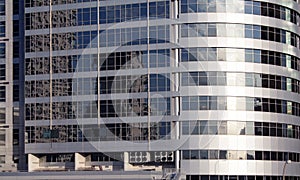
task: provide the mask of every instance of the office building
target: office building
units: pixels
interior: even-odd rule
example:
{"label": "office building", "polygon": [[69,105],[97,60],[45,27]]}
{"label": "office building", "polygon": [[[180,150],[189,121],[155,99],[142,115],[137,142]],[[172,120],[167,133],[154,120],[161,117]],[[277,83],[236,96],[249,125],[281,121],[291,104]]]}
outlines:
{"label": "office building", "polygon": [[24,78],[23,73],[23,46],[23,36],[22,13],[24,8],[19,6],[19,1],[5,0],[1,0],[0,3],[0,172],[5,171],[14,171],[27,169],[25,160],[24,149],[24,136],[20,135],[24,133],[24,118],[22,118],[24,109],[23,85]]}
{"label": "office building", "polygon": [[105,170],[118,171],[174,169],[185,175],[186,179],[214,180],[219,179],[278,179],[283,175],[290,179],[299,179],[300,158],[299,127],[300,106],[299,89],[300,70],[299,61],[299,16],[300,6],[296,0],[137,0],[119,1],[75,0],[25,0],[25,73],[25,152],[28,156],[28,171],[71,170]]}

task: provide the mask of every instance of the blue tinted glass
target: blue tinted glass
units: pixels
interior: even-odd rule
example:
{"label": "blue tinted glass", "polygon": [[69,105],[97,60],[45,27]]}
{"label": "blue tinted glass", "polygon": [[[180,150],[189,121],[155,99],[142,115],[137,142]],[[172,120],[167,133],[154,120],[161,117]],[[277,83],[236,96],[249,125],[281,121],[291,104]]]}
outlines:
{"label": "blue tinted glass", "polygon": [[181,52],[181,60],[182,62],[187,61],[188,61],[188,51],[184,49],[182,49]]}
{"label": "blue tinted glass", "polygon": [[281,65],[284,67],[286,67],[286,55],[282,54],[281,57]]}
{"label": "blue tinted glass", "polygon": [[286,43],[286,31],[285,30],[281,30],[281,41],[282,43]]}
{"label": "blue tinted glass", "polygon": [[147,16],[147,4],[146,3],[142,3],[140,6],[140,14],[141,18],[146,18]]}
{"label": "blue tinted glass", "polygon": [[252,38],[252,30],[250,29],[245,28],[245,38]]}
{"label": "blue tinted glass", "polygon": [[161,17],[161,18],[165,17],[165,3],[163,2],[158,2],[157,9],[157,17]]}
{"label": "blue tinted glass", "polygon": [[186,5],[187,4],[187,0],[181,0],[181,5]]}
{"label": "blue tinted glass", "polygon": [[261,13],[261,7],[260,2],[254,2],[253,13],[253,14],[258,15],[262,14]]}
{"label": "blue tinted glass", "polygon": [[188,6],[186,5],[181,5],[181,13],[187,13],[188,11]]}
{"label": "blue tinted glass", "polygon": [[260,39],[261,37],[261,31],[260,33],[261,29],[260,26],[254,25],[253,28],[253,38],[256,39]]}
{"label": "blue tinted glass", "polygon": [[188,8],[188,12],[197,12],[197,4],[189,4]]}
{"label": "blue tinted glass", "polygon": [[281,83],[282,81],[281,87],[282,85],[282,90],[286,90],[286,77],[281,77]]}
{"label": "blue tinted glass", "polygon": [[254,52],[250,49],[245,49],[245,62],[253,62],[252,58],[252,54]]}
{"label": "blue tinted glass", "polygon": [[161,122],[160,125],[160,135],[164,136],[168,134],[167,130],[166,132],[167,123],[165,122]]}
{"label": "blue tinted glass", "polygon": [[286,114],[287,112],[287,101],[283,100],[282,101],[282,113]]}
{"label": "blue tinted glass", "polygon": [[97,24],[97,9],[96,8],[92,8],[91,11],[91,24]]}
{"label": "blue tinted glass", "polygon": [[132,15],[133,19],[134,19],[139,17],[139,12],[140,14],[139,9],[139,4],[133,4],[132,7]]}
{"label": "blue tinted glass", "polygon": [[99,15],[100,17],[100,22],[98,23],[103,24],[107,23],[106,22],[106,7],[100,7],[100,11],[99,9],[100,13]]}
{"label": "blue tinted glass", "polygon": [[257,63],[261,63],[261,59],[260,50],[254,50],[254,62]]}
{"label": "blue tinted glass", "polygon": [[245,13],[248,14],[252,14],[253,10],[253,8],[252,1],[245,1]]}
{"label": "blue tinted glass", "polygon": [[169,18],[169,10],[170,6],[169,5],[169,1],[167,1],[165,7],[166,10],[165,14],[166,16],[164,17]]}
{"label": "blue tinted glass", "polygon": [[253,14],[258,15],[260,15],[260,6],[254,6],[253,9],[254,7],[253,12]]}
{"label": "blue tinted glass", "polygon": [[153,7],[150,6],[149,11],[149,16],[152,17],[156,17],[156,12],[157,14],[156,10],[156,7],[155,6]]}

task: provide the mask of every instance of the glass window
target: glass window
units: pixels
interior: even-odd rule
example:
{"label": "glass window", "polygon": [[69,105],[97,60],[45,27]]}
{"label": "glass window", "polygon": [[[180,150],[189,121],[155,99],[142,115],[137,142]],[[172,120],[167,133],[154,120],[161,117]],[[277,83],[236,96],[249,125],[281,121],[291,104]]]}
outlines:
{"label": "glass window", "polygon": [[255,160],[263,160],[263,155],[261,151],[255,151]]}
{"label": "glass window", "polygon": [[200,121],[200,134],[208,134],[208,121]]}
{"label": "glass window", "polygon": [[5,43],[0,43],[0,59],[4,59],[6,56],[6,48]]}
{"label": "glass window", "polygon": [[5,80],[6,78],[6,65],[4,64],[0,64],[0,80]]}
{"label": "glass window", "polygon": [[0,86],[0,102],[5,102],[6,98],[6,87],[4,86]]}
{"label": "glass window", "polygon": [[255,151],[247,151],[247,160],[254,160],[255,155]]}
{"label": "glass window", "polygon": [[[5,0],[1,0],[0,3],[0,14],[1,16],[5,15]],[[15,2],[15,1],[14,0],[14,2]],[[15,6],[15,3],[14,4]]]}
{"label": "glass window", "polygon": [[0,108],[0,124],[5,124],[6,122],[6,116],[5,118],[6,115],[5,108]]}
{"label": "glass window", "polygon": [[189,155],[191,155],[191,159],[200,159],[199,152],[198,150],[191,150],[191,154]]}
{"label": "glass window", "polygon": [[5,21],[1,22],[0,23],[0,37],[5,37]]}
{"label": "glass window", "polygon": [[203,159],[208,159],[208,151],[206,150],[200,150],[200,158]]}
{"label": "glass window", "polygon": [[0,129],[0,147],[3,146],[5,146],[6,142],[6,138],[5,129]]}
{"label": "glass window", "polygon": [[218,159],[219,155],[218,154],[218,150],[210,150],[209,153],[209,159]]}
{"label": "glass window", "polygon": [[0,155],[0,164],[5,164],[5,155]]}
{"label": "glass window", "polygon": [[225,150],[220,150],[219,155],[219,159],[226,159],[227,157],[227,151]]}
{"label": "glass window", "polygon": [[185,159],[190,159],[190,151],[189,150],[185,150],[183,151],[182,152],[182,158]]}

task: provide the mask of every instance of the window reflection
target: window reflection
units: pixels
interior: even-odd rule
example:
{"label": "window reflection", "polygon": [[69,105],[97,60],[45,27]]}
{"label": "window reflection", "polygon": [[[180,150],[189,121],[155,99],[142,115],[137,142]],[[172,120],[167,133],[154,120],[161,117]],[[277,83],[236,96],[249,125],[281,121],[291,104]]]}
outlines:
{"label": "window reflection", "polygon": [[[183,160],[190,159],[217,159],[238,160],[255,160],[276,161],[285,161],[285,159],[288,159],[294,162],[299,162],[300,160],[296,157],[300,154],[299,153],[289,152],[263,151],[243,150],[213,150],[215,149],[208,150],[204,150],[200,149],[202,150],[182,150],[182,158]],[[200,157],[199,155],[200,152]]]}
{"label": "window reflection", "polygon": [[182,135],[246,135],[265,136],[280,137],[300,139],[300,127],[295,125],[290,124],[274,123],[263,122],[241,121],[227,121],[204,120],[199,121],[182,121],[181,124]]}

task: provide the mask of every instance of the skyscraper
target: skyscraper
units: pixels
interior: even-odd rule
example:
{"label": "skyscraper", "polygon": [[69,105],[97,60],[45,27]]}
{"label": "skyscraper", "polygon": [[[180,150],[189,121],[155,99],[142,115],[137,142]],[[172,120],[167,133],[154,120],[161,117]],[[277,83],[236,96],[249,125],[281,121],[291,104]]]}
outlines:
{"label": "skyscraper", "polygon": [[24,99],[22,95],[24,91],[18,89],[22,89],[23,80],[24,76],[22,76],[23,60],[23,51],[19,51],[22,47],[23,42],[22,13],[24,8],[19,6],[19,1],[1,0],[0,3],[0,172],[5,171],[10,171],[25,170],[26,166],[24,152],[24,140],[22,134],[24,134],[24,122],[23,118],[20,118],[20,112],[24,111]]}
{"label": "skyscraper", "polygon": [[203,179],[276,179],[283,175],[283,167],[286,166],[284,174],[292,178],[299,178],[300,144],[299,101],[299,4],[292,0],[273,1],[231,0],[132,0],[128,1],[66,0],[26,0],[25,5],[25,151],[28,156],[28,171],[69,170],[147,170],[176,169],[187,175],[186,179]]}

